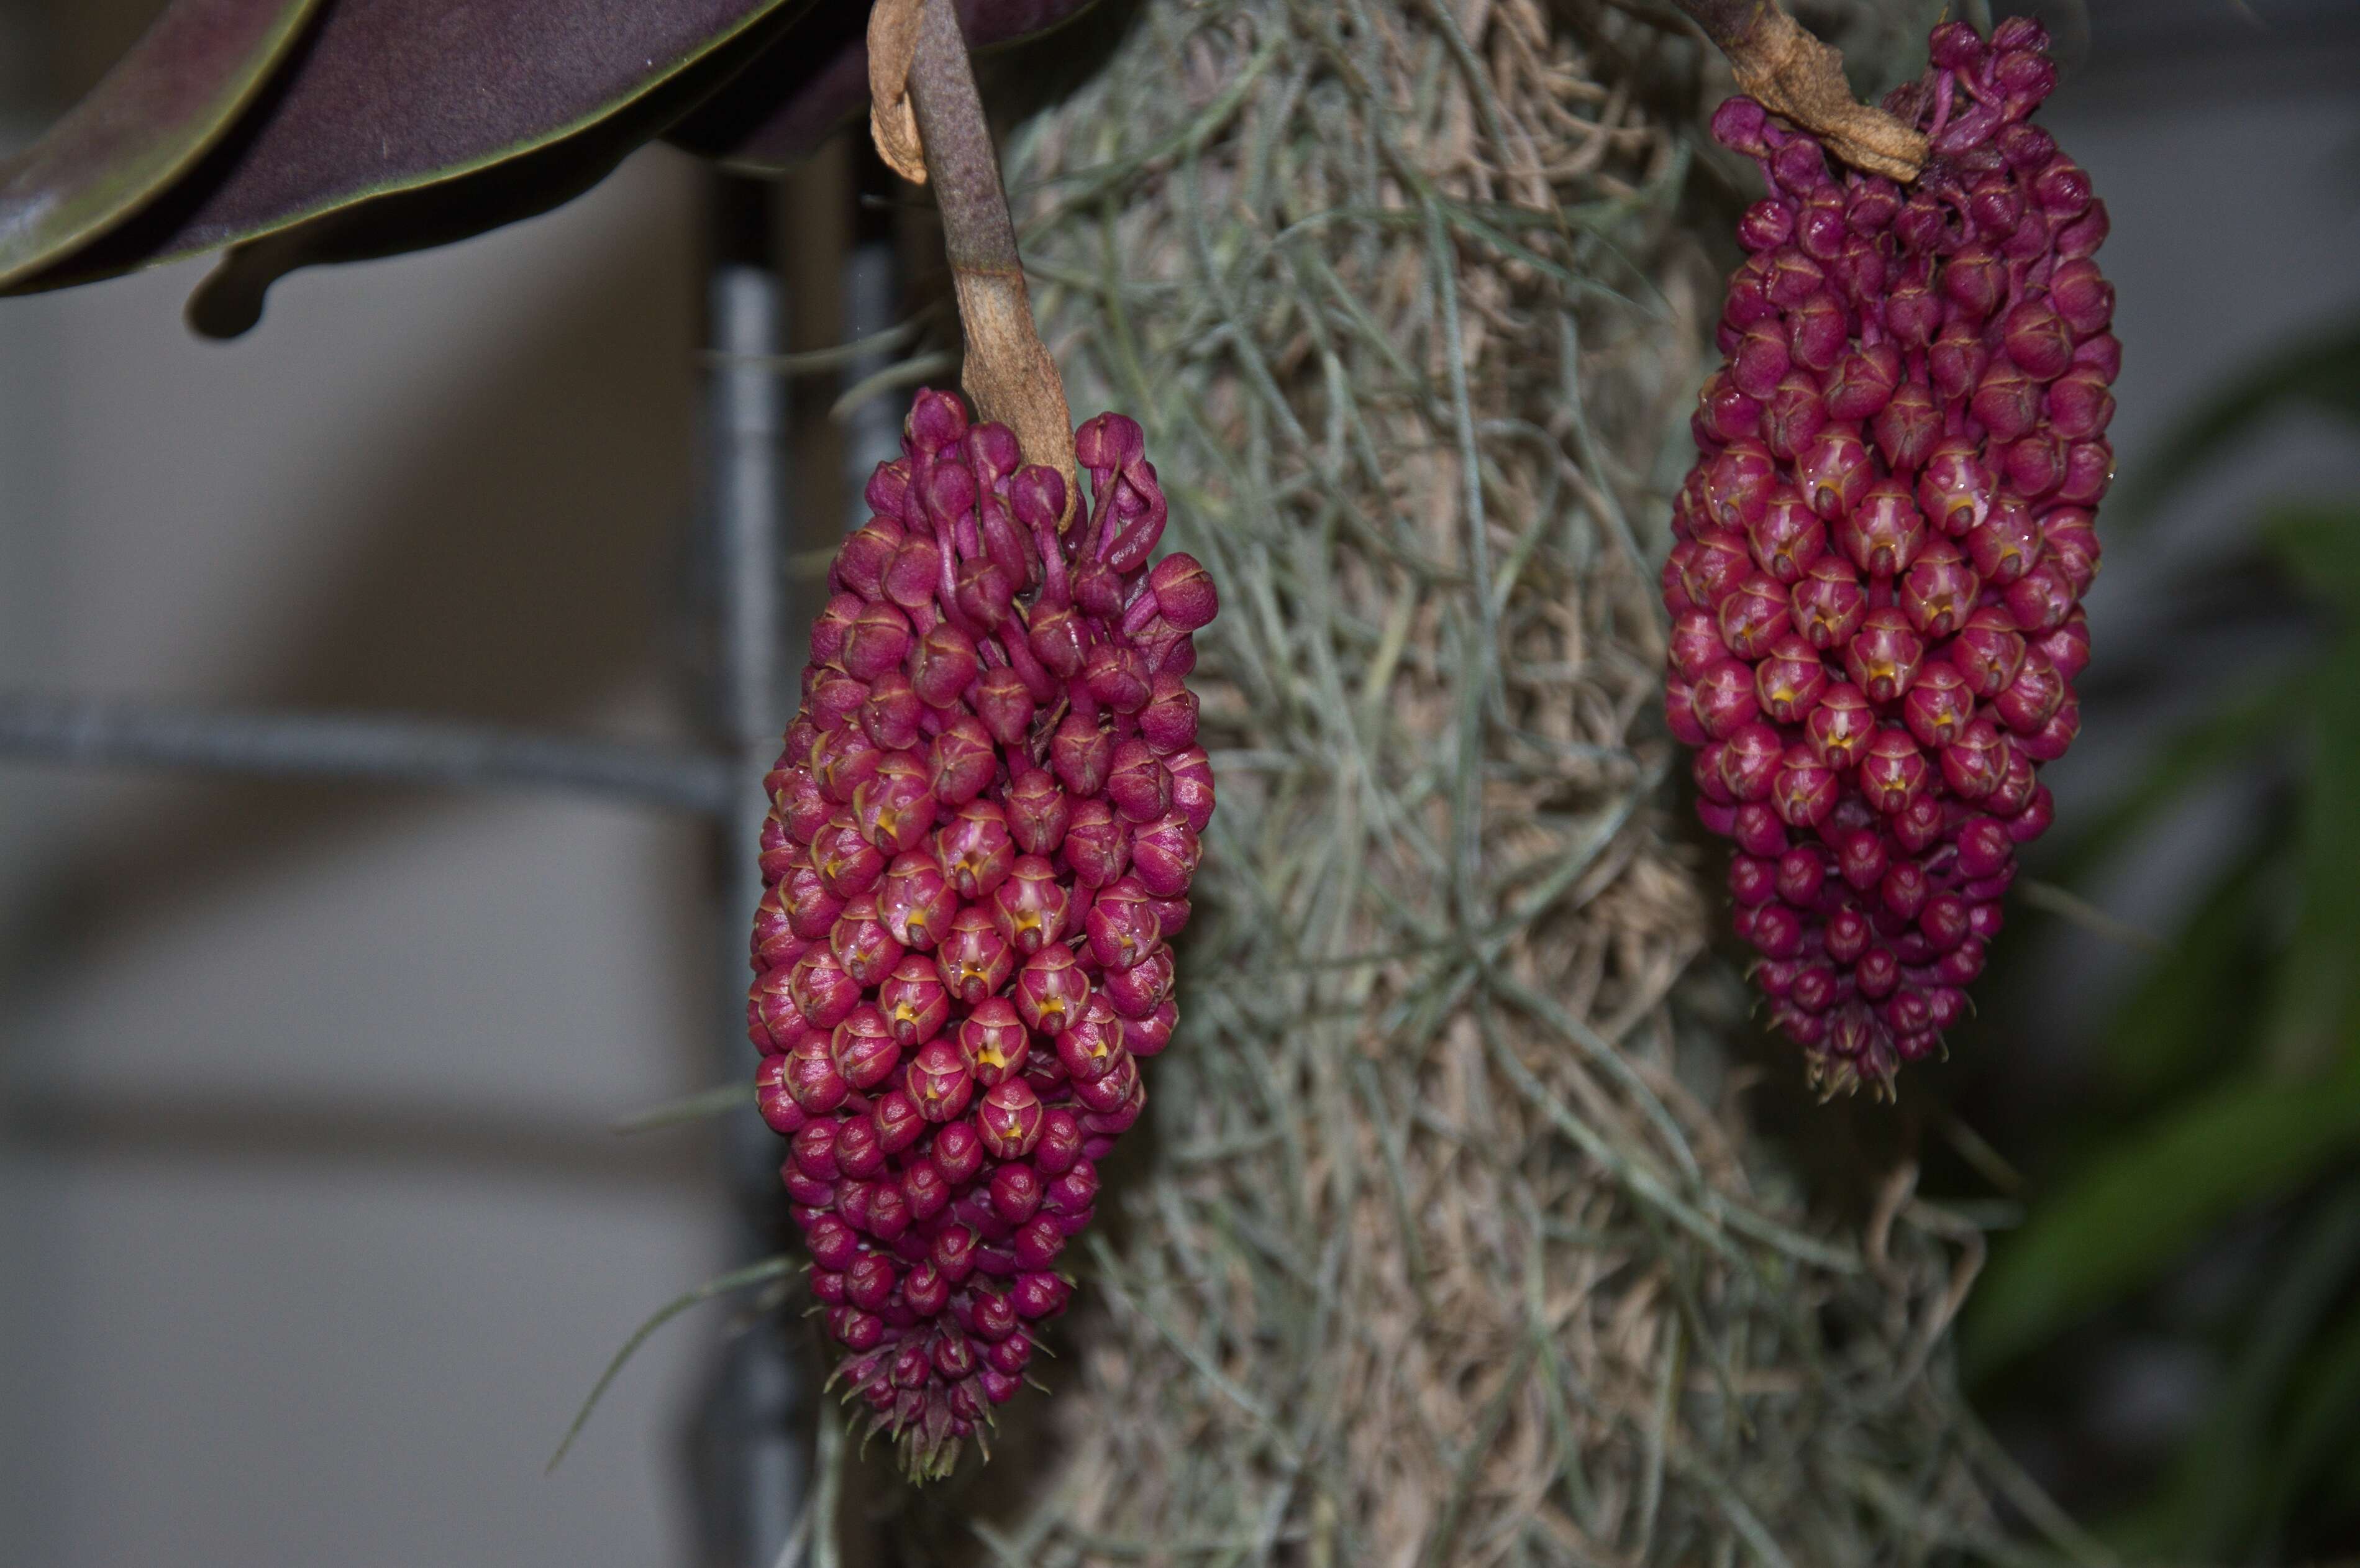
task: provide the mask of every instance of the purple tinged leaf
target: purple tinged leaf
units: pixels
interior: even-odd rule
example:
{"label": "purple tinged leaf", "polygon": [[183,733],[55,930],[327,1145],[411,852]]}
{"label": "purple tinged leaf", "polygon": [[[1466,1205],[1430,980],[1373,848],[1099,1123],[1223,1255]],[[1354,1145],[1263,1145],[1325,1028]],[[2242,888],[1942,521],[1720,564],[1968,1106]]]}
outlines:
{"label": "purple tinged leaf", "polygon": [[112,228],[137,212],[187,170],[236,122],[297,39],[320,0],[177,0],[90,93],[32,146],[0,166],[0,286],[28,276]]}

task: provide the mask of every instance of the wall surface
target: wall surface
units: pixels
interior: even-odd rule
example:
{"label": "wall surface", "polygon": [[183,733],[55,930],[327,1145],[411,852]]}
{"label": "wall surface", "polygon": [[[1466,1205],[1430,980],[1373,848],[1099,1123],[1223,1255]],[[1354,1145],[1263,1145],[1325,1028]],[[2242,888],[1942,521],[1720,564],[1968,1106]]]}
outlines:
{"label": "wall surface", "polygon": [[[563,800],[10,770],[0,787],[0,1562],[41,1565],[652,1563],[685,1558],[678,1453],[711,1334],[677,1327],[642,1353],[562,1471],[541,1473],[576,1402],[640,1315],[721,1266],[723,1202],[697,1134],[615,1138],[611,1118],[713,1081],[705,838],[694,825]],[[252,336],[230,346],[195,342],[179,322],[190,268],[0,305],[0,686],[230,702],[410,711],[649,737],[676,729],[682,546],[694,510],[700,171],[659,151],[551,217],[453,249],[290,280]]]}

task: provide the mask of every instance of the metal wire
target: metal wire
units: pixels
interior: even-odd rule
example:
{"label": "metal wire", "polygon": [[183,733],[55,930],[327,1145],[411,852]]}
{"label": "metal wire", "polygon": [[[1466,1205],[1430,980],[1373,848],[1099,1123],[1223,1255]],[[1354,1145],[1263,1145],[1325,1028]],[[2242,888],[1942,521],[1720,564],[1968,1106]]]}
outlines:
{"label": "metal wire", "polygon": [[176,769],[405,785],[547,790],[609,796],[643,806],[705,816],[719,815],[728,795],[728,765],[720,756],[687,750],[584,740],[499,728],[342,712],[241,712],[123,700],[18,693],[0,696],[0,757],[37,764]]}

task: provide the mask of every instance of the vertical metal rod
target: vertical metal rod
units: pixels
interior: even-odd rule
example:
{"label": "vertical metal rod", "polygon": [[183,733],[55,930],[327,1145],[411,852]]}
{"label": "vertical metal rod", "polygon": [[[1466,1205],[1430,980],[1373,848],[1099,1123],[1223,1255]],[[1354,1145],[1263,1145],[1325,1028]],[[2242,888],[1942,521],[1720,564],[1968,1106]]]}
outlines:
{"label": "vertical metal rod", "polygon": [[[783,348],[784,286],[772,249],[771,192],[767,183],[721,175],[716,179],[706,306],[715,356],[706,390],[707,519],[716,609],[716,719],[730,758],[729,798],[717,847],[722,907],[716,912],[723,1020],[716,1037],[724,1078],[743,1078],[753,1069],[753,1052],[743,1033],[747,938],[762,888],[754,850],[770,805],[761,783],[782,732],[783,541],[788,522],[787,386],[760,361]],[[731,1337],[711,1375],[698,1416],[693,1461],[703,1560],[716,1568],[769,1568],[802,1508],[810,1470],[807,1375],[783,1324],[767,1319]],[[776,1175],[776,1139],[748,1112],[727,1119],[724,1157],[737,1219],[732,1236],[733,1262],[771,1255],[781,1243],[783,1212]]]}

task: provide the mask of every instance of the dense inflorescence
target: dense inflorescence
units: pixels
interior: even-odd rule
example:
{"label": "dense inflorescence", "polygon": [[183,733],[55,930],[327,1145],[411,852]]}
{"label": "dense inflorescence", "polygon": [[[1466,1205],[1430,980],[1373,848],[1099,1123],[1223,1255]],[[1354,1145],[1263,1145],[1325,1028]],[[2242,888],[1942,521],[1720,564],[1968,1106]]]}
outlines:
{"label": "dense inflorescence", "polygon": [[1831,1091],[1890,1082],[1899,1062],[1936,1053],[1997,929],[2017,847],[2047,828],[2052,806],[2037,769],[2064,753],[2080,727],[2072,683],[2089,656],[2081,599],[2099,565],[2093,511],[2112,476],[2113,292],[2092,258],[2108,227],[2086,174],[2027,118],[2055,82],[2041,27],[2011,18],[1987,42],[1961,23],[1932,29],[1930,71],[1887,98],[1886,108],[1928,133],[1931,158],[1912,185],[1830,169],[1816,139],[1778,126],[1749,98],[1725,103],[1712,123],[1717,139],[1759,161],[1771,193],[1744,213],[1738,236],[1751,257],[1732,278],[1718,337],[1725,363],[1706,381],[1692,424],[1699,455],[1678,497],[1663,592],[1672,618],[1667,707],[1672,728],[1691,747],[1702,819],[1738,846],[1729,872],[1738,932],[1764,955],[1754,971],[1780,1028],[1807,1050],[1814,1078]]}
{"label": "dense inflorescence", "polygon": [[1072,1286],[1054,1268],[1062,1249],[1090,1223],[1101,1160],[1145,1102],[1139,1061],[1164,1049],[1176,1023],[1169,938],[1183,927],[1214,789],[1187,677],[1218,596],[1199,563],[1177,553],[1150,565],[1167,507],[1135,421],[1104,413],[1078,428],[1075,450],[1093,493],[1060,536],[1067,487],[1055,469],[1026,463],[1005,426],[970,423],[956,396],[922,390],[905,423],[904,459],[880,466],[866,490],[874,515],[837,553],[803,676],[803,702],[769,784],[773,803],[759,850],[767,891],[756,918],[748,1016],[761,1113],[792,1145],[781,1176],[812,1256],[810,1286],[845,1356],[838,1374],[918,1475],[939,1475],[1022,1382],[1037,1322],[1064,1310]]}

